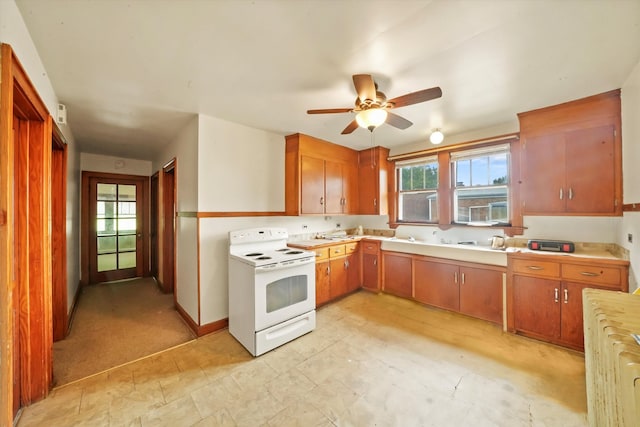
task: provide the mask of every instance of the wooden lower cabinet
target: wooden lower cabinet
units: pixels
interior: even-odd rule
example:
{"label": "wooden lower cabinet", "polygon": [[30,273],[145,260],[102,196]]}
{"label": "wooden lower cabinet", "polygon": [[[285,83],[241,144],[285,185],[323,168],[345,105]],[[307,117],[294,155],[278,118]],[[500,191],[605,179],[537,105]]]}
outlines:
{"label": "wooden lower cabinet", "polygon": [[361,286],[360,262],[359,258],[360,254],[357,241],[352,243],[343,244],[320,248],[315,250],[317,255],[316,264],[316,306],[320,306],[328,302],[338,298],[356,290]]}
{"label": "wooden lower cabinet", "polygon": [[414,263],[414,298],[423,303],[445,309],[459,312],[467,315],[496,323],[503,323],[503,272],[504,268],[478,265],[468,263],[448,262],[415,258]]}
{"label": "wooden lower cabinet", "polygon": [[533,255],[520,255],[510,255],[507,292],[509,309],[507,323],[510,331],[579,350],[584,350],[582,291],[586,288],[628,292],[628,262],[608,259],[602,260],[569,259],[565,256]]}
{"label": "wooden lower cabinet", "polygon": [[362,286],[364,289],[376,292],[380,292],[380,264],[379,260],[380,256],[380,241],[372,241],[364,240],[359,244],[361,245],[362,259]]}
{"label": "wooden lower cabinet", "polygon": [[393,294],[397,296],[408,298],[412,297],[412,255],[384,252],[382,256],[383,260],[383,279],[382,288],[384,292]]}

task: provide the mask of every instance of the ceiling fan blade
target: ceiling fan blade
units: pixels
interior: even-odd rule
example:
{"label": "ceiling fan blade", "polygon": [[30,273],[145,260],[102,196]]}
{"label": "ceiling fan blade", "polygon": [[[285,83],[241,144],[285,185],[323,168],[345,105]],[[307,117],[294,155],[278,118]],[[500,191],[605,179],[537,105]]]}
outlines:
{"label": "ceiling fan blade", "polygon": [[353,76],[353,82],[360,101],[363,101],[367,99],[372,100],[376,100],[376,90],[374,81],[371,75],[367,74],[358,74]]}
{"label": "ceiling fan blade", "polygon": [[354,130],[358,128],[358,124],[356,120],[353,120],[353,121],[349,123],[345,129],[340,133],[343,134],[349,134],[353,132]]}
{"label": "ceiling fan blade", "polygon": [[336,108],[332,109],[321,109],[307,110],[307,114],[320,114],[339,113],[345,113],[350,112],[354,109],[350,108]]}
{"label": "ceiling fan blade", "polygon": [[387,112],[387,116],[386,123],[397,128],[401,129],[405,129],[409,127],[413,124],[412,122],[396,114],[389,112]]}
{"label": "ceiling fan blade", "polygon": [[395,108],[410,105],[427,101],[438,98],[442,96],[442,90],[438,87],[434,87],[432,88],[414,92],[397,97],[387,101],[387,104],[391,103]]}

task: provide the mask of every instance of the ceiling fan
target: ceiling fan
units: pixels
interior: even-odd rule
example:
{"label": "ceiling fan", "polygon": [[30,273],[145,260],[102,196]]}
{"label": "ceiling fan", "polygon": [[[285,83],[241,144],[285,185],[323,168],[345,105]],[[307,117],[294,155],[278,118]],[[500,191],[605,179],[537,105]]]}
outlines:
{"label": "ceiling fan", "polygon": [[388,100],[383,92],[378,91],[378,86],[370,74],[357,74],[352,76],[357,95],[355,102],[355,108],[340,108],[307,110],[307,114],[322,114],[356,112],[358,116],[340,133],[349,135],[359,126],[372,131],[378,126],[385,122],[399,129],[405,129],[411,126],[412,122],[388,110],[427,101],[443,96],[440,87],[435,87],[410,93]]}

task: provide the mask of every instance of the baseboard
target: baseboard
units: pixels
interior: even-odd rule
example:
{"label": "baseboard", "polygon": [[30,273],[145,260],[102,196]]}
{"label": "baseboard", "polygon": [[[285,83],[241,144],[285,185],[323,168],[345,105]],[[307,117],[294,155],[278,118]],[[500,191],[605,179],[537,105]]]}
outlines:
{"label": "baseboard", "polygon": [[207,334],[226,328],[228,325],[228,318],[223,319],[210,323],[201,326],[196,324],[186,311],[176,301],[175,307],[178,312],[187,324],[197,337],[200,337]]}

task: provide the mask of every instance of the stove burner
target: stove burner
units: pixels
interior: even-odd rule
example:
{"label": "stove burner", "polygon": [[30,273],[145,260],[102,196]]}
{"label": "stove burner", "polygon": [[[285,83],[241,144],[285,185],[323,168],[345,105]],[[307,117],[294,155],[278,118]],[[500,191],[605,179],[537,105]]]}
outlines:
{"label": "stove burner", "polygon": [[288,251],[290,252],[286,252],[285,255],[294,255],[301,254],[304,252],[302,251]]}
{"label": "stove burner", "polygon": [[260,260],[268,260],[272,258],[268,256],[267,256],[261,256],[255,259]]}
{"label": "stove burner", "polygon": [[264,255],[261,253],[248,253],[250,254],[246,254],[245,256],[250,257],[256,257]]}

